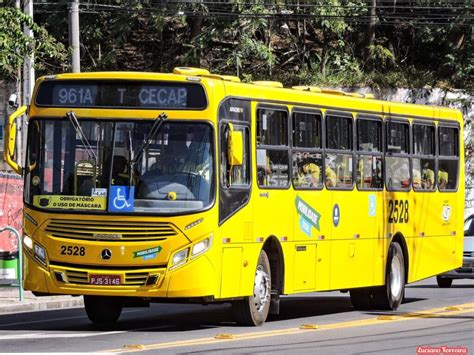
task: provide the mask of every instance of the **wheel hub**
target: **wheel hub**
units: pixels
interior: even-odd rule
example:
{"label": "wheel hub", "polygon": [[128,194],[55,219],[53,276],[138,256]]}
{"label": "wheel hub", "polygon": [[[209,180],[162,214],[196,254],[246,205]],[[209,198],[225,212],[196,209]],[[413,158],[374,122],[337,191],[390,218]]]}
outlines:
{"label": "wheel hub", "polygon": [[402,262],[397,254],[392,259],[390,273],[390,288],[391,294],[397,298],[398,298],[402,290],[403,286],[402,284],[403,282],[402,277],[403,279],[402,272]]}
{"label": "wheel hub", "polygon": [[256,310],[260,313],[265,307],[265,306],[269,300],[270,292],[270,280],[268,274],[264,271],[262,266],[259,265],[256,271],[254,287],[254,299]]}

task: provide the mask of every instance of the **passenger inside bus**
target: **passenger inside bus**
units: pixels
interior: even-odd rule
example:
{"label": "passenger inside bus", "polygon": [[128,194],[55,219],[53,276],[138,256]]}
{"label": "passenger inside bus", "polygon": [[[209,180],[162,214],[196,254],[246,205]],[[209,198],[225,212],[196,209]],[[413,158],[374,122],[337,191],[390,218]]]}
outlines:
{"label": "passenger inside bus", "polygon": [[336,187],[337,183],[337,178],[336,174],[332,168],[328,166],[326,166],[325,171],[325,182],[327,187]]}
{"label": "passenger inside bus", "polygon": [[434,188],[435,181],[435,177],[434,172],[430,167],[429,161],[424,164],[424,167],[422,172],[422,176],[421,185],[423,189],[428,189],[430,190]]}
{"label": "passenger inside bus", "polygon": [[438,172],[438,185],[440,190],[446,189],[447,188],[448,180],[448,172],[447,172],[441,168],[440,169]]}

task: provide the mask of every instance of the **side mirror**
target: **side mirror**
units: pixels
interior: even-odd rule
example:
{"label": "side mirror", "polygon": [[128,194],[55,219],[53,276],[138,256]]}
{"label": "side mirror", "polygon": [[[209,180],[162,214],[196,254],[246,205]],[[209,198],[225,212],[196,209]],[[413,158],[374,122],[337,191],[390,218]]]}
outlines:
{"label": "side mirror", "polygon": [[20,165],[14,160],[15,152],[17,127],[16,126],[16,119],[27,111],[27,106],[22,106],[11,115],[9,116],[5,130],[4,151],[5,159],[8,164],[17,174],[22,175],[22,169]]}
{"label": "side mirror", "polygon": [[234,130],[233,126],[230,122],[228,125],[229,133],[227,140],[227,151],[228,155],[227,159],[230,166],[238,166],[242,165],[243,159],[243,138],[242,131],[238,131]]}

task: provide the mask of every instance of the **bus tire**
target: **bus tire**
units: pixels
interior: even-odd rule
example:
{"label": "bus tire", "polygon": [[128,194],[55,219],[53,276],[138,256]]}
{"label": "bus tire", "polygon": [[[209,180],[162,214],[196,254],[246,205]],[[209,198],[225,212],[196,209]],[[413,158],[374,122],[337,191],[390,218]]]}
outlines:
{"label": "bus tire", "polygon": [[123,304],[120,299],[115,297],[94,296],[90,296],[84,295],[84,304],[87,315],[90,321],[97,325],[102,326],[106,326],[113,325],[117,321],[121,314],[123,308]]}
{"label": "bus tire", "polygon": [[235,319],[240,325],[251,326],[262,326],[266,320],[269,313],[271,294],[271,275],[269,259],[265,251],[263,249],[260,254],[255,274],[254,283],[254,292],[253,296],[248,296],[243,299],[232,303],[232,311]]}
{"label": "bus tire", "polygon": [[447,288],[451,287],[453,280],[454,279],[447,278],[443,278],[439,276],[436,277],[436,278],[438,286],[441,288]]}
{"label": "bus tire", "polygon": [[375,308],[386,310],[396,310],[404,298],[405,286],[405,267],[403,251],[399,243],[395,242],[392,242],[389,247],[386,270],[385,285],[377,288],[374,291],[374,304]]}
{"label": "bus tire", "polygon": [[372,288],[358,288],[360,289],[355,289],[349,290],[351,303],[356,310],[367,310],[371,309],[372,305]]}

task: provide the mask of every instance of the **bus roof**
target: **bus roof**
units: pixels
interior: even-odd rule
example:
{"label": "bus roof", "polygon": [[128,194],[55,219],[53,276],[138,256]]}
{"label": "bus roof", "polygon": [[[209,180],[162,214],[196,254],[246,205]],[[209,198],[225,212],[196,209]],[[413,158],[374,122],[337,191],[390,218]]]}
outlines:
{"label": "bus roof", "polygon": [[227,75],[212,74],[204,69],[183,67],[185,68],[175,68],[174,73],[124,72],[103,72],[67,73],[42,77],[38,79],[36,89],[43,80],[87,79],[94,80],[150,80],[200,82],[211,84],[217,82],[225,84],[225,93],[222,98],[231,97],[246,99],[273,104],[283,104],[320,109],[349,111],[361,114],[369,114],[419,118],[425,118],[462,121],[462,115],[460,111],[446,107],[395,102],[371,99],[374,96],[355,93],[346,93],[340,90],[326,89],[309,86],[299,86],[291,88],[286,88],[278,82],[266,82],[262,81],[251,83],[241,83],[238,77]]}

